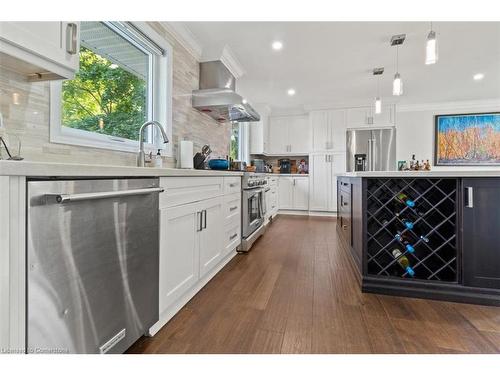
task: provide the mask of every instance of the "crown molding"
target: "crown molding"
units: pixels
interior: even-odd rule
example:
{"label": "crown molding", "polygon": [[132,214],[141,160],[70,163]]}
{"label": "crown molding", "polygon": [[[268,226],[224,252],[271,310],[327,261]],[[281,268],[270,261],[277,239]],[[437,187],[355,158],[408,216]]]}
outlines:
{"label": "crown molding", "polygon": [[442,102],[432,103],[427,103],[400,105],[396,105],[396,112],[407,112],[430,111],[452,111],[463,110],[467,111],[476,110],[484,110],[488,111],[495,110],[500,110],[500,98],[496,99],[477,100],[461,101]]}
{"label": "crown molding", "polygon": [[220,59],[224,65],[228,68],[232,75],[237,79],[243,76],[246,72],[241,64],[232,51],[228,45],[225,45],[222,51]]}
{"label": "crown molding", "polygon": [[202,46],[191,31],[186,25],[181,22],[168,22],[164,21],[160,23],[168,33],[194,57],[198,62],[201,58],[202,52]]}

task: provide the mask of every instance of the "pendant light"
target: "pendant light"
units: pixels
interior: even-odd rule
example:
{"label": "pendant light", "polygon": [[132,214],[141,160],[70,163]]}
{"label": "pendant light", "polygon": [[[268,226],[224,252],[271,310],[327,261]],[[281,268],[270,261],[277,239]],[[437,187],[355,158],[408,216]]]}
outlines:
{"label": "pendant light", "polygon": [[426,55],[425,64],[428,65],[435,64],[438,60],[438,52],[436,34],[432,27],[432,21],[431,24],[431,29],[427,37],[426,44]]}
{"label": "pendant light", "polygon": [[393,96],[401,96],[403,93],[403,84],[399,70],[399,46],[403,44],[406,36],[404,33],[399,35],[394,35],[391,39],[391,46],[396,46],[396,72],[394,76],[393,85]]}
{"label": "pendant light", "polygon": [[377,68],[373,69],[373,75],[378,76],[377,85],[377,96],[375,99],[375,104],[374,102],[375,110],[375,114],[380,114],[382,111],[382,104],[380,96],[380,78],[384,71],[383,67],[379,68]]}

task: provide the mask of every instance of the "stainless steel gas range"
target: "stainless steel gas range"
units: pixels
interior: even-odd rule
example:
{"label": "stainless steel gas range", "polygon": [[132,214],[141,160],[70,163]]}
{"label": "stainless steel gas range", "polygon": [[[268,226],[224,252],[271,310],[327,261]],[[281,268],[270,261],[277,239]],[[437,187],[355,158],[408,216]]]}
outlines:
{"label": "stainless steel gas range", "polygon": [[242,180],[242,243],[239,251],[245,252],[249,251],[254,242],[265,232],[265,226],[264,224],[266,211],[265,202],[265,190],[267,187],[267,180],[265,174],[245,173]]}

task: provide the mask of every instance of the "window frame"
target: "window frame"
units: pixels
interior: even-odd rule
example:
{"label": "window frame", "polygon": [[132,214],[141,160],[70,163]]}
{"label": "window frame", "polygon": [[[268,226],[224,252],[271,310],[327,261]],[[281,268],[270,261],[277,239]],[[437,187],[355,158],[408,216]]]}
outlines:
{"label": "window frame", "polygon": [[[161,123],[168,136],[170,142],[166,144],[144,142],[145,153],[156,152],[158,148],[162,149],[164,156],[173,156],[172,137],[172,111],[173,49],[170,43],[161,35],[145,22],[130,22],[130,24],[164,50],[164,56],[154,55],[150,62],[150,73],[154,78],[148,86],[148,101],[151,100],[151,106],[148,105],[148,117]],[[66,127],[62,123],[62,81],[51,81],[50,86],[50,105],[49,136],[49,142],[69,145],[105,149],[111,151],[119,151],[136,153],[139,149],[139,142],[134,140]],[[148,131],[151,137],[155,132],[151,126]]]}

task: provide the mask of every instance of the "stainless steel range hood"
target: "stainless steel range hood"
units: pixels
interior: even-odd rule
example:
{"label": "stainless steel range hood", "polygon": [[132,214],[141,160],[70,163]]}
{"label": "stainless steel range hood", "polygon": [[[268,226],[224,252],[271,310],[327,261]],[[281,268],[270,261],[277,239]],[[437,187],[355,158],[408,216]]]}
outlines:
{"label": "stainless steel range hood", "polygon": [[248,104],[244,98],[235,92],[235,78],[222,62],[218,60],[200,63],[200,89],[192,91],[192,103],[193,107],[220,122],[232,121],[241,122],[260,121],[260,115]]}

